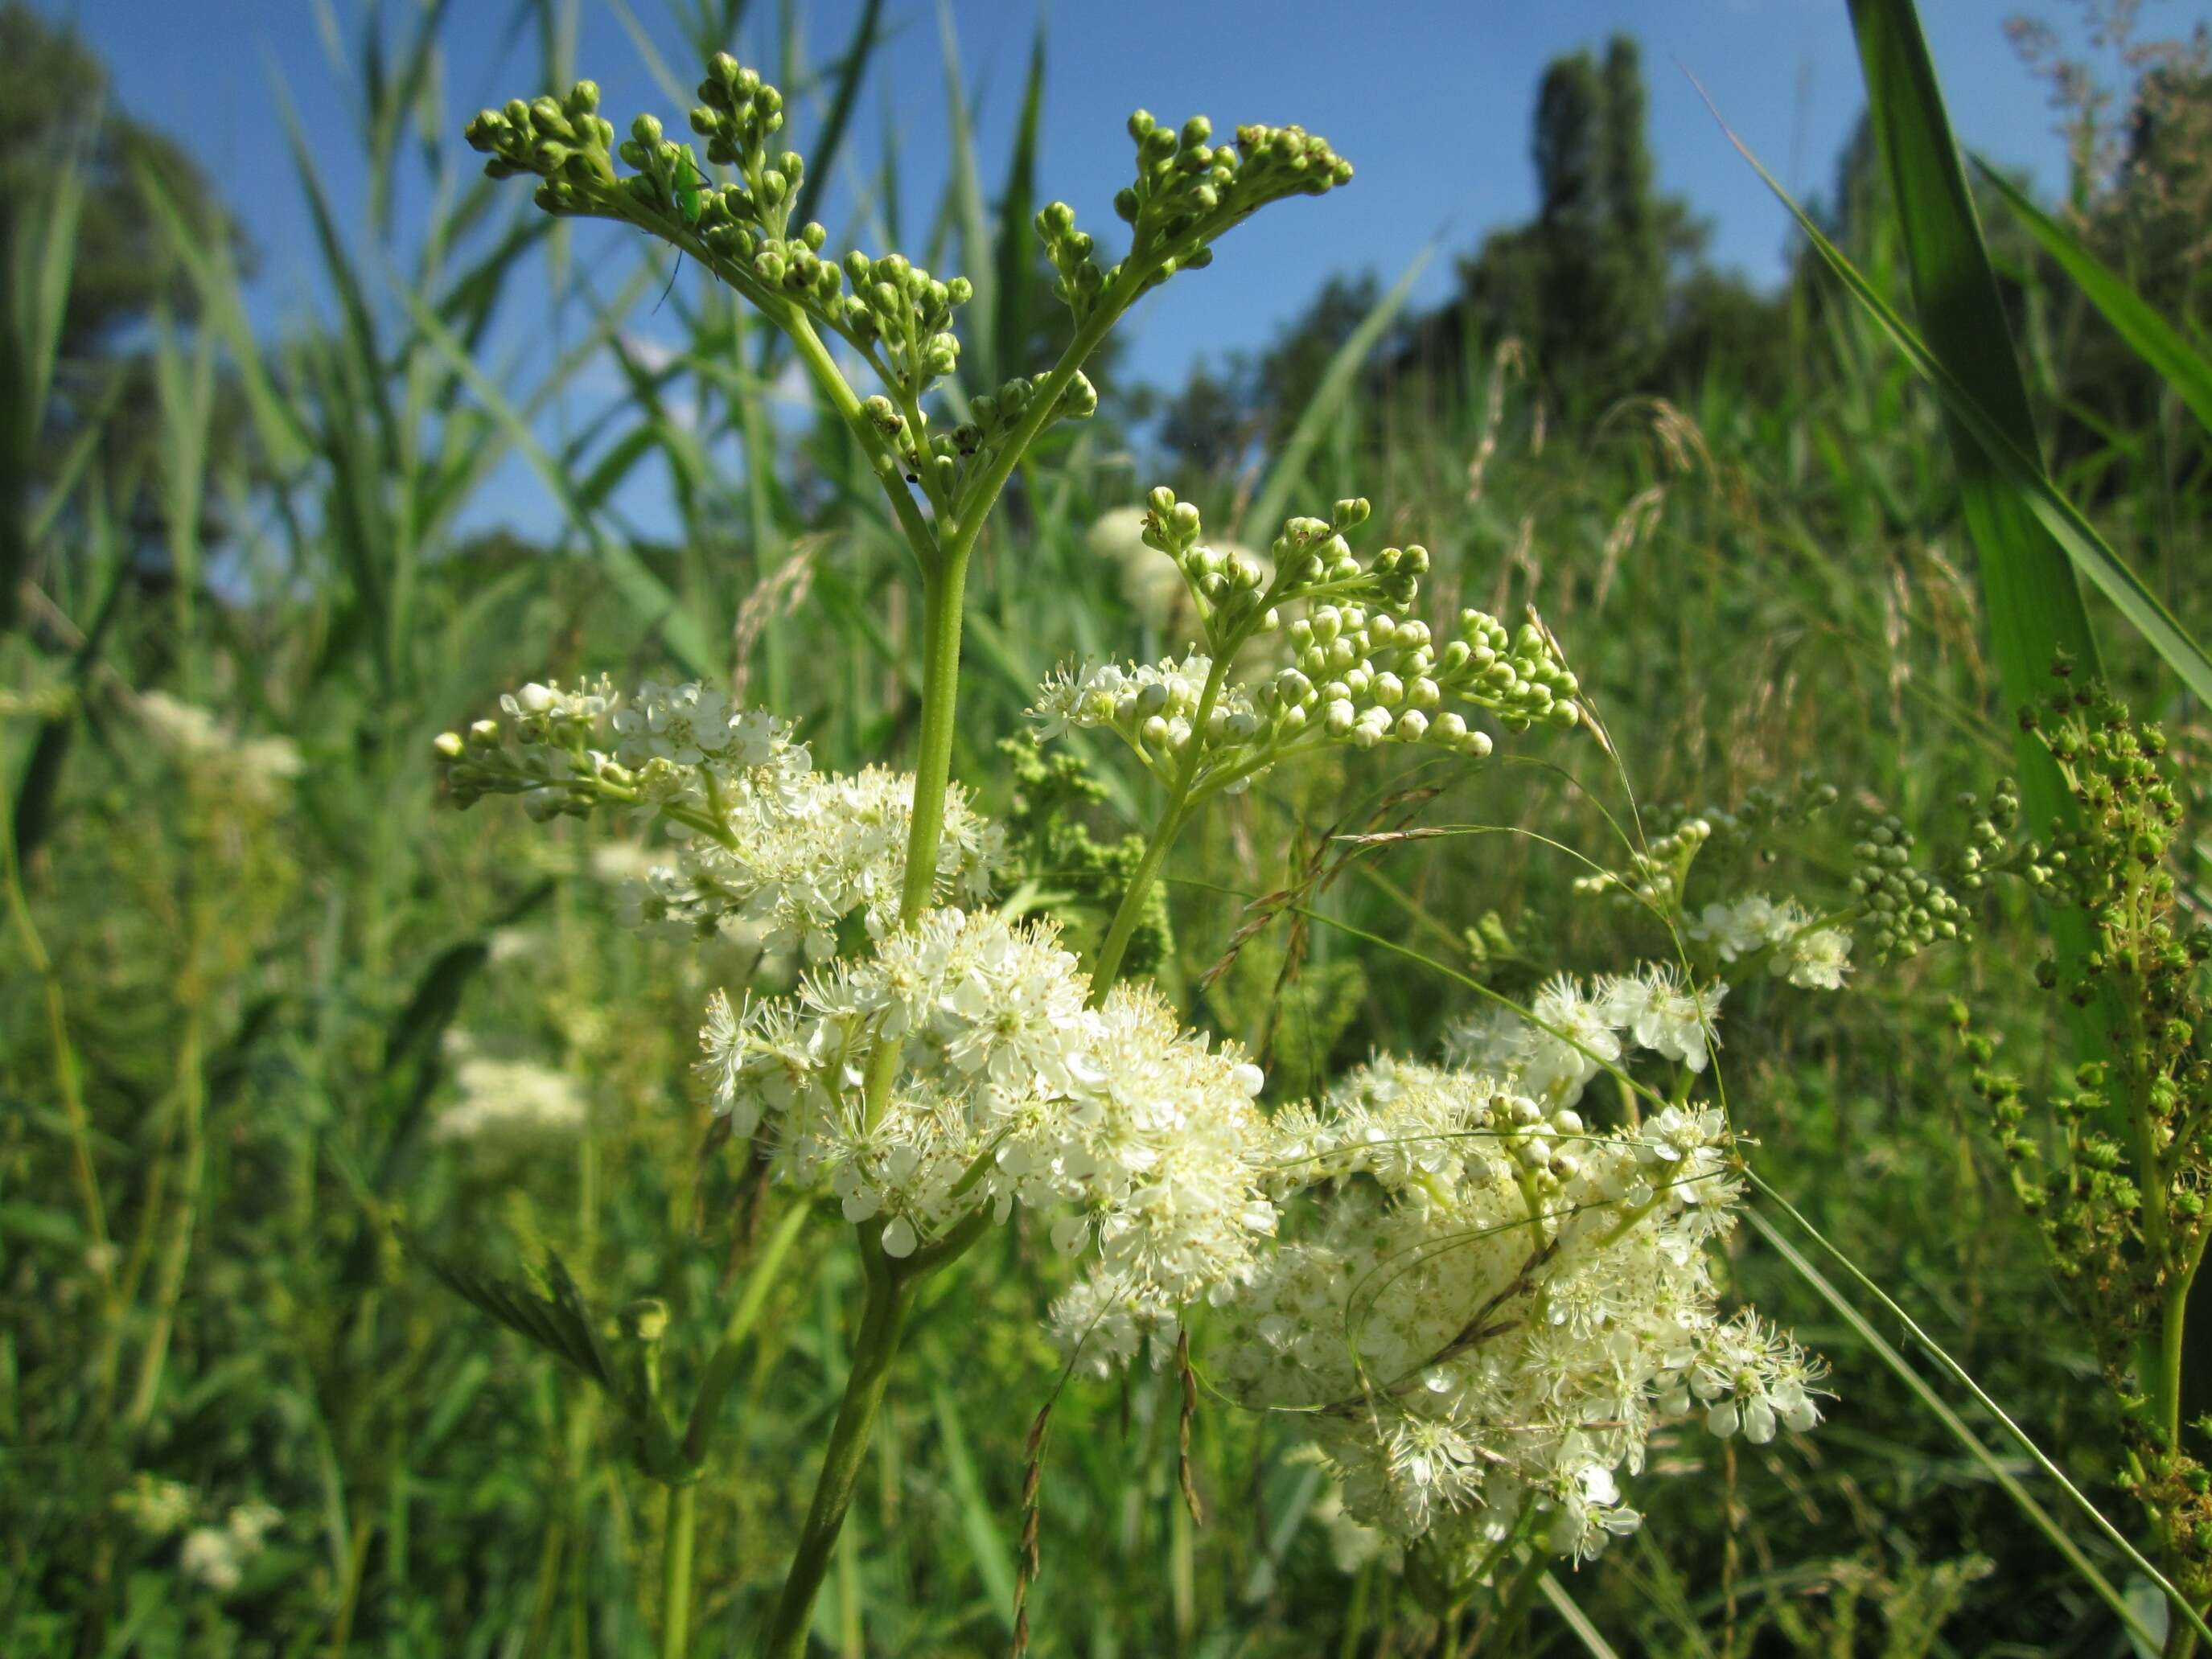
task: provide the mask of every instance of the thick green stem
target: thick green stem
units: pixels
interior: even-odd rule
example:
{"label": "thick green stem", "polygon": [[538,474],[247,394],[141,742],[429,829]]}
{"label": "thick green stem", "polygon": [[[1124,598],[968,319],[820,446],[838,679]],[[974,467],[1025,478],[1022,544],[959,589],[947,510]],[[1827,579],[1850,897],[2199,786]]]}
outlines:
{"label": "thick green stem", "polygon": [[703,1462],[722,1401],[735,1378],[745,1342],[786,1256],[808,1218],[810,1211],[801,1203],[786,1214],[749,1271],[745,1285],[732,1310],[720,1343],[708,1361],[688,1425],[684,1444],[684,1458],[695,1468]]}
{"label": "thick green stem", "polygon": [[902,926],[913,926],[933,899],[956,724],[967,553],[948,551],[940,571],[925,583],[921,723],[900,912]]}
{"label": "thick green stem", "polygon": [[1101,945],[1091,975],[1091,997],[1094,1003],[1102,1002],[1117,978],[1128,945],[1142,912],[1145,898],[1158,875],[1185,822],[1180,793],[1170,802],[1126,887]]}
{"label": "thick green stem", "polygon": [[2170,1448],[2179,1451],[2182,1444],[2183,1374],[2187,1302],[2191,1286],[2187,1278],[2178,1277],[2162,1297],[2160,1323],[2159,1393],[2155,1399],[2160,1413],[2159,1425]]}
{"label": "thick green stem", "polygon": [[1123,294],[1105,295],[1090,318],[1081,325],[1051,372],[1033,392],[1022,419],[960,493],[957,522],[945,527],[945,544],[948,558],[963,558],[974,545],[1001,491],[1033,441],[1055,412],[1061,398],[1085,362],[1103,340],[1134,294],[1133,286]]}
{"label": "thick green stem", "polygon": [[180,1048],[178,1083],[183,1157],[181,1187],[156,1269],[154,1319],[141,1360],[137,1381],[124,1419],[134,1435],[147,1426],[157,1401],[199,1213],[205,1170],[204,1096],[202,1019],[198,1007],[188,1009]]}
{"label": "thick green stem", "polygon": [[902,530],[927,576],[938,558],[938,538],[904,483],[898,459],[882,435],[872,428],[859,398],[805,315],[794,312],[787,318],[778,318],[810,375],[861,442]]}
{"label": "thick green stem", "polygon": [[666,1497],[663,1560],[660,1659],[688,1659],[698,1486],[694,1481],[669,1487]]}
{"label": "thick green stem", "polygon": [[1159,822],[1122,896],[1093,966],[1091,997],[1094,1004],[1103,1001],[1119,974],[1124,955],[1150,890],[1188,818],[1186,810],[1201,757],[1204,730],[1225,677],[1231,650],[1223,650],[1214,659],[1191,720],[1191,732],[1176,773]]}
{"label": "thick green stem", "polygon": [[871,1259],[866,1302],[850,1372],[807,1516],[762,1654],[763,1659],[803,1659],[813,1603],[829,1567],[897,1350],[912,1284],[891,1273],[881,1259],[874,1239],[862,1244]]}
{"label": "thick green stem", "polygon": [[[900,906],[900,926],[911,927],[933,900],[956,725],[967,550],[948,551],[936,568],[925,572],[924,641],[921,723]],[[902,1048],[901,1042],[880,1042],[871,1055],[863,1085],[865,1122],[872,1130],[887,1109]]]}
{"label": "thick green stem", "polygon": [[0,813],[0,871],[10,916],[26,960],[40,981],[57,1091],[70,1133],[72,1169],[90,1248],[87,1258],[102,1290],[102,1323],[112,1328],[116,1310],[113,1305],[114,1274],[106,1212],[92,1152],[90,1124],[83,1097],[81,1062],[70,1036],[60,976],[34,924],[23,887],[12,814]]}

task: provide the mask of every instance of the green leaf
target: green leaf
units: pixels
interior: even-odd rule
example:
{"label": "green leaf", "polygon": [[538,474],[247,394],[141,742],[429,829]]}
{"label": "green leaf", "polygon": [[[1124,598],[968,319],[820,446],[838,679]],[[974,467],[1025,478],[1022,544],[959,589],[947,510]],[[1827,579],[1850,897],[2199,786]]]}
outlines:
{"label": "green leaf", "polygon": [[813,138],[807,167],[791,211],[791,222],[802,224],[809,216],[812,199],[825,185],[842,151],[865,74],[879,43],[884,0],[865,0],[848,45],[838,65],[836,89],[817,137]]}
{"label": "green leaf", "polygon": [[1413,285],[1436,251],[1433,243],[1420,251],[1389,290],[1376,303],[1335,352],[1264,483],[1238,522],[1237,538],[1241,540],[1271,541],[1292,494],[1302,481],[1304,466],[1352,387],[1359,368],[1403,306]]}
{"label": "green leaf", "polygon": [[[2039,702],[2049,687],[2051,660],[2062,651],[2084,672],[2096,673],[2100,661],[2074,571],[2087,575],[2199,696],[2212,695],[2212,659],[2047,477],[1991,270],[1910,0],[1858,0],[1855,6],[1877,127],[1892,166],[1928,340],[1922,340],[1731,131],[1729,139],[1793,216],[1817,252],[1939,393],[1952,429],[1965,515],[1981,558],[1981,578],[2004,696],[2014,708]],[[2039,744],[2024,743],[2019,755],[2035,820],[2072,822],[2075,806]]]}
{"label": "green leaf", "polygon": [[944,210],[946,221],[957,228],[961,246],[962,266],[973,285],[973,296],[965,312],[981,343],[998,339],[998,292],[992,258],[994,243],[983,194],[970,106],[961,73],[959,49],[950,5],[939,3],[940,40],[945,73],[950,164]]}
{"label": "green leaf", "polygon": [[933,1393],[940,1447],[958,1504],[963,1534],[988,1600],[1002,1621],[1010,1626],[1016,1576],[1012,1553],[999,1520],[985,1494],[966,1440],[958,1404],[950,1391],[939,1385]]}
{"label": "green leaf", "polygon": [[489,1274],[431,1252],[413,1232],[402,1229],[399,1235],[406,1250],[446,1287],[490,1318],[539,1346],[612,1395],[618,1388],[588,1304],[557,1255],[548,1253],[546,1266],[549,1295],[514,1279]]}
{"label": "green leaf", "polygon": [[631,550],[604,534],[593,515],[584,509],[566,473],[540,444],[524,414],[512,404],[419,295],[407,290],[404,294],[419,329],[469,386],[591,544],[603,568],[640,616],[658,631],[690,673],[713,680],[725,672],[721,657],[697,618],[680,605],[675,596]]}
{"label": "green leaf", "polygon": [[[1742,1212],[1747,1221],[1832,1309],[1982,1467],[2062,1555],[2078,1576],[2124,1623],[2133,1626],[2136,1617],[2111,1583],[1989,1448],[1870,1323],[1755,1206]],[[2127,1559],[2172,1595],[2183,1616],[2203,1630],[2203,1621],[2135,1547],[1966,1370],[1869,1277],[1754,1170],[1746,1170],[1749,1182],[1845,1270],[2003,1427],[2021,1449]]]}
{"label": "green leaf", "polygon": [[983,384],[994,384],[998,378],[1023,372],[1027,366],[1018,360],[1027,343],[1033,311],[1030,301],[1038,287],[1040,246],[1035,226],[1036,174],[1046,58],[1044,30],[1041,22],[1033,40],[1027,82],[1005,191],[999,204],[995,287],[997,307],[991,374],[981,378]]}
{"label": "green leaf", "polygon": [[2185,404],[2206,430],[2212,433],[2212,362],[2171,325],[2119,275],[2098,258],[2074,232],[2046,214],[2009,179],[1978,155],[1975,165],[2026,229],[2067,272],[2118,333]]}

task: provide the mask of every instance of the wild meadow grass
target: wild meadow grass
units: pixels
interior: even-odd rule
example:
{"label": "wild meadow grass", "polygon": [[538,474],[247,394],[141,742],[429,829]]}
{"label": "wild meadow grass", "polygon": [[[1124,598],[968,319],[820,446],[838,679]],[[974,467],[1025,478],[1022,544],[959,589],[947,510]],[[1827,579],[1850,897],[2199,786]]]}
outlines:
{"label": "wild meadow grass", "polygon": [[[882,9],[821,64],[786,60],[804,173],[764,191],[753,87],[712,103],[751,205],[708,210],[683,169],[639,151],[660,240],[550,217],[477,172],[443,106],[435,17],[372,15],[386,67],[350,135],[374,180],[366,223],[341,224],[319,179],[328,131],[301,132],[324,319],[270,334],[250,324],[234,251],[146,178],[140,206],[193,297],[153,323],[143,406],[158,434],[104,441],[120,401],[56,381],[75,249],[85,214],[112,211],[67,165],[16,180],[10,210],[3,426],[8,944],[0,962],[0,1633],[21,1655],[2187,1653],[2211,1586],[2197,1465],[2211,1318],[2187,1324],[2202,1041],[2186,1025],[2203,856],[2176,813],[2202,804],[2203,448],[2116,430],[2046,475],[2056,340],[2110,327],[2170,388],[2166,413],[2203,419],[2212,380],[2186,328],[2163,319],[2056,220],[2028,216],[2067,275],[2001,302],[1989,247],[1909,3],[1854,6],[1891,208],[1795,293],[1780,392],[1701,385],[1575,407],[1516,344],[1469,341],[1450,371],[1386,380],[1359,367],[1389,318],[1353,334],[1285,442],[1196,471],[1146,453],[1115,417],[1027,422],[1020,398],[974,401],[1013,375],[1066,396],[1115,277],[1084,276],[1036,174],[1033,94],[1012,155],[979,158],[963,127],[944,201],[880,216],[930,228],[931,270],[967,272],[956,363],[930,339],[956,302],[871,265],[857,297],[924,319],[890,353],[915,407],[864,405],[863,353],[804,343],[787,304],[833,335],[832,312],[783,283],[854,107]],[[1123,1366],[1084,1345],[1124,1291],[1068,1249],[1106,1250],[1113,1206],[1071,1247],[1040,1194],[995,1226],[744,1081],[744,1048],[702,1077],[702,1021],[773,999],[833,954],[872,988],[932,904],[970,906],[977,929],[1057,917],[1069,961],[1026,942],[1010,996],[1057,986],[1139,1036],[1062,1060],[1182,1054],[1188,1091],[1332,1176],[1300,1194],[1280,1175],[1200,1170],[1352,1257],[1450,1185],[1535,1212],[1608,1158],[1722,1100],[1732,1135],[1685,1129],[1692,1162],[1744,1188],[1746,1226],[1668,1236],[1675,1267],[1707,1252],[1727,1306],[1756,1305],[1826,1367],[1790,1373],[1814,1390],[1744,1395],[1733,1373],[1644,1423],[1641,1468],[1508,1509],[1516,1421],[1395,1545],[1359,1523],[1361,1405],[1389,1401],[1358,1338],[1301,1361],[1340,1389],[1270,1395],[1242,1287],[1277,1249],[1237,1231],[1207,1272],[1145,1268]],[[763,885],[702,939],[639,927],[637,878],[672,855],[623,793],[715,769],[525,687],[687,683],[783,721],[745,763],[769,831],[793,797],[881,763],[893,781],[775,856],[853,879],[836,902]],[[1231,789],[1257,741],[1205,734],[1224,685],[1254,687],[1256,720],[1328,605],[1378,665],[1425,648],[1347,610],[1540,620],[1470,721],[1497,736],[1481,759],[1426,715],[1413,742],[1362,740],[1318,691],[1278,765]],[[1455,1274],[1498,1255],[1478,1317],[1400,1355],[1431,1370],[1547,1317],[1530,1289],[1563,1247],[1423,1237],[1414,1252],[1449,1304]],[[1039,708],[1061,665],[1155,663],[1209,647],[1221,669],[1151,701],[1068,702],[1040,749]],[[947,775],[962,792],[936,811],[963,875],[994,823],[1017,844],[988,891],[908,880],[909,838]],[[1412,1066],[1487,1054],[1557,1144],[1516,1162],[1480,1149],[1532,1136]],[[465,532],[487,496],[526,468],[564,527],[553,545]],[[1597,1013],[1598,986],[1725,989],[1705,1031],[1693,1003],[1656,1037]],[[1444,1097],[1457,1114],[1410,1171],[1342,1133]],[[842,1084],[887,1102],[904,1086],[959,1097],[896,1042],[855,1049]],[[624,486],[664,469],[681,531],[649,543],[623,520]],[[766,868],[765,840],[645,910],[709,907]],[[532,8],[543,82],[557,96],[587,67],[566,62],[560,8]],[[1503,1001],[1543,1021],[1547,1064],[1472,1018]],[[2048,707],[2055,658],[2133,711]],[[581,429],[553,417],[611,362],[624,392]],[[669,65],[731,44],[735,18],[683,18]],[[2060,1195],[2024,1206],[2022,1122]],[[1157,1009],[1115,1013],[1115,969],[1158,988]],[[1296,579],[1293,562],[1342,534],[1352,562]],[[1575,705],[1554,735],[1515,730],[1524,714]],[[1334,1088],[1352,1116],[1292,1116]],[[847,1479],[825,1526],[817,1471]]]}

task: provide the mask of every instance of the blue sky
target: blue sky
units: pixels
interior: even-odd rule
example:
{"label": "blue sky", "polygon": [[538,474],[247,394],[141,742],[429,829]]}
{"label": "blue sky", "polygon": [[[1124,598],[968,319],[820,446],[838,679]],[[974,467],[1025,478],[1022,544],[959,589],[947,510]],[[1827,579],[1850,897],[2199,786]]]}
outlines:
{"label": "blue sky", "polygon": [[[944,42],[949,31],[970,97],[981,100],[976,142],[988,182],[1002,172],[1033,34],[1042,20],[1048,40],[1041,188],[1074,203],[1085,224],[1116,229],[1109,203],[1131,165],[1122,121],[1139,104],[1165,119],[1297,122],[1324,133],[1359,169],[1350,189],[1269,210],[1224,242],[1213,269],[1171,283],[1131,319],[1129,364],[1138,375],[1171,383],[1202,353],[1260,344],[1335,270],[1374,270],[1389,281],[1431,245],[1445,254],[1472,249],[1486,229],[1525,217],[1534,204],[1527,134],[1536,82],[1548,58],[1626,28],[1644,42],[1660,181],[1713,223],[1715,262],[1770,280],[1782,270],[1786,220],[1713,123],[1688,77],[1702,82],[1725,118],[1777,173],[1802,192],[1822,191],[1863,99],[1844,0],[890,0],[896,39],[870,78],[851,159],[872,167],[895,122],[908,201],[929,204],[942,186],[948,100]],[[357,211],[362,189],[346,76],[334,67],[324,15],[351,47],[362,13],[352,0],[37,0],[49,15],[71,18],[112,65],[118,96],[137,116],[182,135],[222,181],[264,254],[254,302],[265,320],[319,305],[313,242],[283,140],[277,85],[295,102],[343,211]],[[1923,10],[1957,128],[1969,145],[2055,189],[2064,170],[2045,88],[2017,60],[2001,28],[2008,15],[2041,9],[2075,46],[2084,44],[2071,0],[1923,0]],[[535,40],[515,28],[515,0],[454,0],[446,37],[445,95],[453,126],[479,105],[539,90]],[[659,88],[611,0],[581,0],[577,63],[602,82],[611,119],[653,108],[680,129],[684,108]],[[858,0],[794,4],[806,58],[833,56],[848,33]],[[775,6],[756,3],[736,49],[748,62],[776,62]],[[2148,0],[2142,32],[2177,34],[2208,15],[2201,0]],[[696,76],[654,0],[631,0],[641,27],[688,80]],[[1433,259],[1416,294],[1440,301],[1450,283],[1449,257]],[[815,123],[802,108],[789,130],[802,149]]]}

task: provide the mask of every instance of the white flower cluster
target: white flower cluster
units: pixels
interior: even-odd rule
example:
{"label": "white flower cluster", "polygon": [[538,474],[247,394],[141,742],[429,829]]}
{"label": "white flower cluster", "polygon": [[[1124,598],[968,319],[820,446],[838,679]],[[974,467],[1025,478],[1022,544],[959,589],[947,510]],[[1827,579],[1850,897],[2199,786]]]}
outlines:
{"label": "white flower cluster", "polygon": [[222,1596],[235,1591],[243,1579],[245,1567],[263,1550],[266,1535],[282,1522],[281,1511],[258,1499],[232,1509],[224,1525],[198,1527],[186,1534],[179,1549],[179,1565],[181,1572]]}
{"label": "white flower cluster", "polygon": [[[452,793],[463,806],[489,793],[518,793],[534,817],[585,814],[601,807],[632,807],[658,817],[672,842],[666,861],[652,864],[634,911],[640,922],[677,924],[702,932],[742,927],[769,944],[801,944],[817,959],[830,952],[838,924],[857,911],[879,935],[896,912],[911,812],[912,776],[872,767],[854,776],[817,774],[788,725],[759,710],[740,710],[708,687],[647,683],[627,699],[604,680],[574,691],[536,683],[501,699],[507,722],[486,720],[438,740]],[[985,895],[1004,846],[999,831],[982,822],[956,785],[946,798],[936,882],[938,897],[973,901]]]}
{"label": "white flower cluster", "polygon": [[131,1485],[112,1499],[114,1509],[130,1521],[135,1528],[149,1537],[161,1538],[173,1534],[189,1523],[196,1505],[191,1489],[183,1483],[141,1471],[135,1475]]}
{"label": "white flower cluster", "polygon": [[[676,861],[651,869],[636,910],[641,921],[681,923],[702,932],[739,924],[771,943],[798,943],[813,961],[833,954],[837,922],[857,910],[872,937],[881,937],[895,924],[900,900],[915,780],[912,775],[872,766],[856,775],[802,774],[781,794],[750,792],[733,800],[723,820],[724,835],[688,834],[681,823],[670,825],[679,843]],[[1003,833],[974,812],[958,784],[948,786],[938,862],[938,892],[970,902],[988,896],[993,872],[1003,859]]]}
{"label": "white flower cluster", "polygon": [[495,1158],[574,1137],[582,1131],[589,1116],[585,1097],[576,1084],[564,1074],[526,1060],[504,1060],[468,1052],[465,1042],[454,1046],[461,1054],[453,1073],[459,1097],[440,1112],[430,1130],[434,1141],[468,1146],[483,1157]]}
{"label": "white flower cluster", "polygon": [[1814,1426],[1823,1368],[1750,1314],[1719,1315],[1708,1244],[1729,1229],[1740,1189],[1729,1170],[1729,1136],[1717,1111],[1668,1106],[1632,1131],[1593,1131],[1573,1109],[1547,1106],[1480,1074],[1384,1060],[1352,1077],[1317,1112],[1298,1108],[1273,1119],[1279,1200],[1296,1188],[1321,1188],[1321,1201],[1291,1214],[1313,1217],[1228,1289],[1205,1359],[1223,1392],[1252,1407],[1303,1414],[1341,1486],[1346,1515],[1403,1547],[1425,1540],[1463,1560],[1514,1534],[1525,1518],[1540,1545],[1562,1556],[1589,1557],[1641,1520],[1622,1500],[1618,1477],[1641,1472],[1653,1425],[1699,1410],[1712,1431],[1760,1440]]}
{"label": "white flower cluster", "polygon": [[1505,1007],[1495,1007],[1458,1022],[1447,1036],[1447,1047],[1462,1064],[1505,1082],[1520,1092],[1554,1108],[1573,1106],[1599,1071],[1620,1064],[1629,1044],[1650,1050],[1693,1072],[1703,1072],[1717,1038],[1713,1027],[1727,987],[1714,982],[1693,987],[1674,964],[1645,964],[1629,974],[1599,976],[1588,985],[1569,974],[1555,975],[1540,987],[1529,1005],[1529,1018]]}
{"label": "white flower cluster", "polygon": [[1814,919],[1794,899],[1776,900],[1755,892],[1733,902],[1708,903],[1687,931],[1692,939],[1713,945],[1722,962],[1729,963],[1772,945],[1771,971],[1802,988],[1840,989],[1849,966],[1851,935],[1842,927],[1814,926]]}
{"label": "white flower cluster", "polygon": [[264,805],[272,802],[283,787],[296,779],[305,769],[297,747],[285,737],[241,738],[206,709],[156,690],[138,695],[135,705],[137,716],[154,735],[192,769],[222,779],[242,796]]}
{"label": "white flower cluster", "polygon": [[[799,1182],[828,1182],[852,1221],[881,1220],[884,1250],[902,1258],[984,1205],[1003,1220],[1014,1203],[1060,1209],[1052,1236],[1064,1251],[1096,1244],[1102,1271],[1174,1304],[1238,1273],[1275,1219],[1251,1159],[1265,1123],[1253,1103],[1263,1079],[1235,1047],[1182,1031],[1170,1009],[1149,988],[1119,986],[1097,1009],[1088,1007],[1089,982],[1050,926],[945,908],[885,938],[872,958],[838,962],[807,977],[795,995],[735,1008],[719,993],[709,1001],[701,1071],[738,1133],[769,1135],[781,1172]],[[900,1068],[875,1121],[870,1122],[864,1081],[878,1044],[901,1042]]]}

